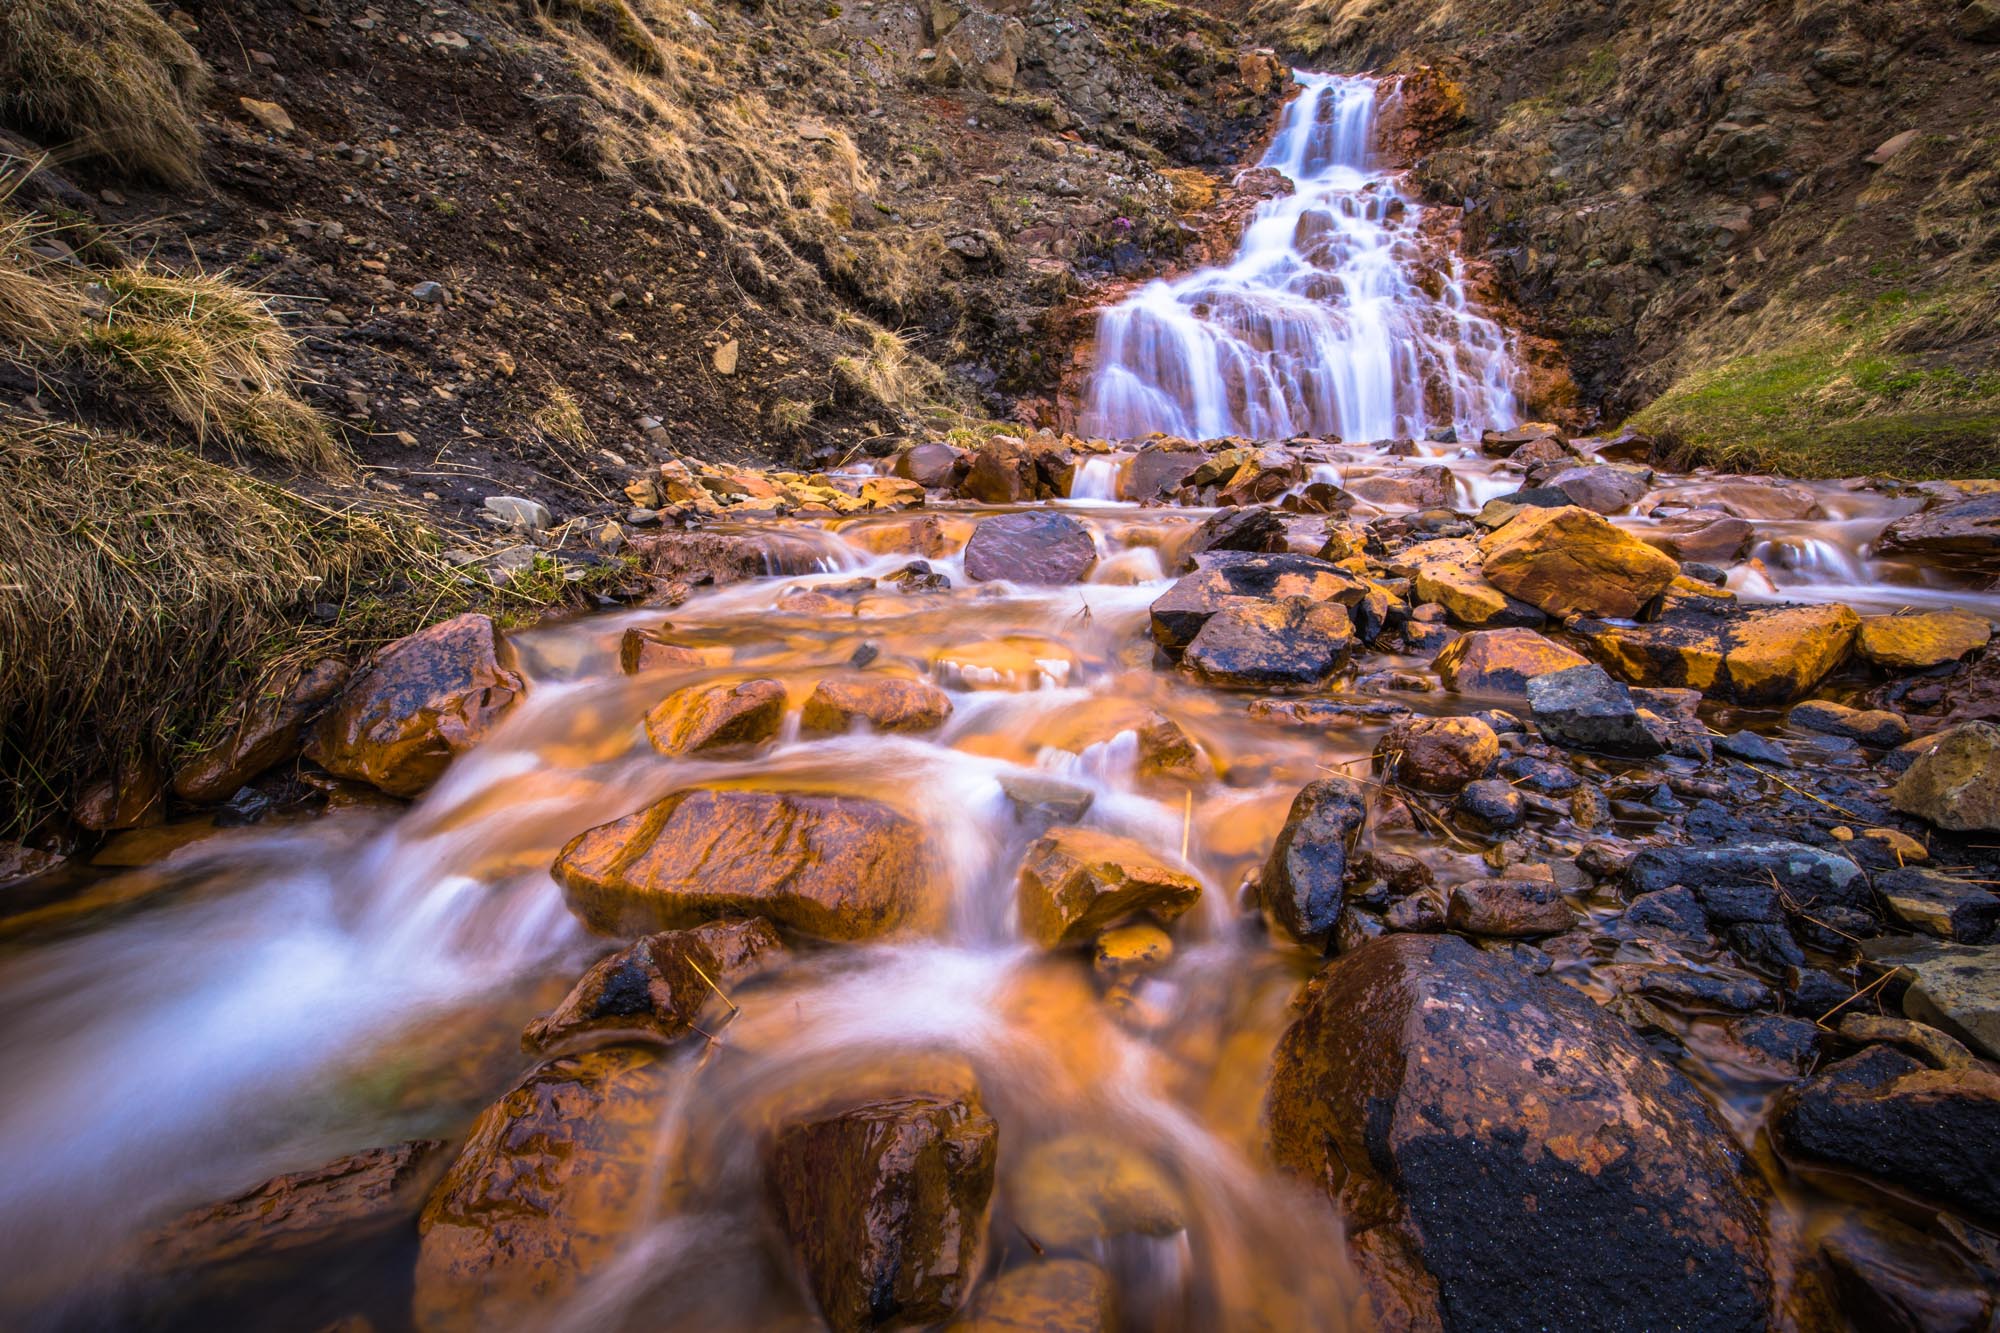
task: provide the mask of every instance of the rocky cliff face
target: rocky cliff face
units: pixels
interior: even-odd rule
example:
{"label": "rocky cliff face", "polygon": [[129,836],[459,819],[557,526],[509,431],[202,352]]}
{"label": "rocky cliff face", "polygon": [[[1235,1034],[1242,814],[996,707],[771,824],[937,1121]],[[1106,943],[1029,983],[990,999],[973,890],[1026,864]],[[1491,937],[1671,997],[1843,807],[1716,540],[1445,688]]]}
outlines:
{"label": "rocky cliff face", "polygon": [[1999,431],[2000,239],[2000,146],[1987,115],[2000,79],[2000,13],[1989,3],[1704,3],[1421,0],[1388,6],[1333,0],[1263,0],[1247,21],[1304,60],[1339,69],[1435,67],[1447,81],[1416,176],[1433,199],[1466,206],[1470,232],[1538,325],[1566,346],[1587,403],[1712,460],[1831,475],[1873,469],[1903,473],[1990,472]]}

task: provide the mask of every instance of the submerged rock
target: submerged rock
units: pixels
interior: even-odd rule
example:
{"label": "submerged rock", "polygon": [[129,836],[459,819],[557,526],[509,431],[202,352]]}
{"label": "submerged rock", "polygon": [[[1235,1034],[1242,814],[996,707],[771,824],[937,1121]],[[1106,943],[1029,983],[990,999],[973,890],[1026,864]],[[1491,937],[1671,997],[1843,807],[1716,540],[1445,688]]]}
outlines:
{"label": "submerged rock", "polygon": [[308,746],[308,756],[334,774],[370,783],[391,795],[417,796],[439,778],[453,757],[480,742],[522,694],[524,686],[520,675],[503,660],[504,649],[492,621],[484,615],[464,614],[402,639],[381,650],[353,679],[317,727]]}
{"label": "submerged rock", "polygon": [[1778,839],[1753,839],[1712,846],[1657,846],[1641,849],[1628,871],[1632,888],[1641,894],[1680,885],[1694,892],[1711,916],[1726,921],[1780,922],[1778,895],[1788,895],[1803,908],[1822,903],[1872,912],[1873,901],[1867,877],[1857,864],[1845,856],[1806,844]]}
{"label": "submerged rock", "polygon": [[804,705],[801,716],[802,731],[843,733],[862,720],[874,731],[901,733],[930,731],[941,725],[954,709],[949,694],[929,682],[914,677],[858,673],[821,679]]}
{"label": "submerged rock", "polygon": [[914,820],[885,804],[859,797],[728,788],[691,788],[674,793],[643,811],[583,833],[566,845],[553,867],[571,909],[598,932],[627,935],[686,927],[728,916],[763,917],[787,929],[830,940],[859,940],[922,924],[936,915],[923,832]]}
{"label": "submerged rock", "polygon": [[1859,616],[1842,604],[1745,608],[1727,602],[1695,600],[1667,612],[1656,622],[1628,626],[1586,618],[1571,627],[1588,642],[1601,662],[1631,685],[1693,687],[1706,696],[1748,705],[1786,704],[1810,692],[1844,662],[1859,627]]}
{"label": "submerged rock", "polygon": [[1300,941],[1320,937],[1333,928],[1342,904],[1344,883],[1356,841],[1366,819],[1366,789],[1351,779],[1336,777],[1314,780],[1298,792],[1259,879],[1260,902],[1287,932]]}
{"label": "submerged rock", "polygon": [[1029,1150],[1009,1184],[1017,1222],[1044,1250],[1075,1250],[1118,1235],[1167,1236],[1182,1229],[1186,1222],[1178,1191],[1163,1171],[1146,1153],[1129,1142],[1081,1132],[1045,1142]]}
{"label": "submerged rock", "polygon": [[1392,935],[1363,945],[1323,970],[1277,1050],[1268,1102],[1272,1154],[1282,1170],[1327,1190],[1348,1221],[1351,1251],[1368,1282],[1378,1321],[1386,1326],[1490,1330],[1656,1326],[1761,1331],[1770,1323],[1771,1284],[1755,1187],[1730,1134],[1686,1079],[1571,988],[1449,936]]}
{"label": "submerged rock", "polygon": [[743,919],[711,922],[694,928],[652,935],[595,963],[551,1013],[533,1022],[524,1033],[523,1048],[539,1054],[585,1033],[648,1035],[668,1042],[693,1031],[707,1008],[727,1006],[723,985],[755,974],[783,955],[785,948],[769,922]]}
{"label": "submerged rock", "polygon": [[1066,585],[1081,581],[1097,563],[1097,551],[1089,530],[1070,516],[1053,510],[1032,510],[987,518],[979,522],[965,548],[964,563],[967,578],[977,582],[1000,580],[1032,585]]}
{"label": "submerged rock", "polygon": [[1583,615],[1630,617],[1666,589],[1680,573],[1675,561],[1584,508],[1570,506],[1550,509],[1528,508],[1481,542],[1482,572],[1491,585],[1554,616]]}
{"label": "submerged rock", "polygon": [[1561,933],[1577,923],[1580,915],[1568,905],[1559,889],[1552,881],[1493,879],[1468,881],[1453,886],[1446,908],[1446,925],[1470,934],[1508,938],[1541,936]]}
{"label": "submerged rock", "polygon": [[1080,1259],[1057,1259],[1031,1262],[1008,1270],[982,1287],[972,1304],[962,1315],[945,1326],[946,1333],[1109,1333],[1117,1327],[1114,1284],[1103,1268]]}
{"label": "submerged rock", "polygon": [[674,757],[713,748],[760,743],[776,736],[787,708],[788,694],[784,683],[769,678],[697,684],[675,691],[647,712],[643,723],[648,737],[656,751]]}
{"label": "submerged rock", "polygon": [[1201,885],[1192,875],[1171,866],[1138,842],[1094,829],[1070,827],[1051,830],[1029,848],[1018,874],[1017,895],[1022,932],[1046,949],[1087,943],[1105,928],[1142,914],[1164,925],[1185,912],[1200,897]]}
{"label": "submerged rock", "polygon": [[2000,725],[1973,720],[1933,736],[1931,745],[1916,757],[1891,792],[1890,803],[1897,810],[1917,816],[1938,827],[1953,831],[2000,831]]}
{"label": "submerged rock", "polygon": [[413,1305],[413,1320],[420,1333],[468,1333],[520,1321],[534,1322],[534,1311],[548,1311],[610,1261],[636,1227],[667,1208],[672,1174],[659,1171],[660,1117],[669,1079],[661,1054],[633,1047],[611,1047],[546,1063],[480,1116],[466,1145],[422,1211]]}
{"label": "submerged rock", "polygon": [[778,1220],[809,1289],[828,1325],[838,1333],[946,1320],[963,1302],[979,1272],[997,1153],[997,1129],[974,1097],[917,1091],[852,1107],[814,1113],[779,1127],[766,1152],[767,1177]]}

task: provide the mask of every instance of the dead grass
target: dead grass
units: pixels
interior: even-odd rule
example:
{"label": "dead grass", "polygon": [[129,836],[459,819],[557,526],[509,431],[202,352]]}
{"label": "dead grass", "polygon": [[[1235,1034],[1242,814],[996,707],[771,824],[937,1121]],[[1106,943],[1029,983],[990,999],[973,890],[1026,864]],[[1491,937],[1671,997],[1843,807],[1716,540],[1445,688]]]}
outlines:
{"label": "dead grass", "polygon": [[943,376],[936,366],[912,352],[900,334],[871,325],[857,316],[849,316],[842,322],[867,326],[867,343],[862,354],[838,357],[832,365],[841,389],[861,401],[900,413],[914,413],[930,402]]}
{"label": "dead grass", "polygon": [[574,395],[564,386],[552,381],[545,390],[543,403],[532,415],[533,424],[550,437],[579,450],[594,446],[595,438]]}
{"label": "dead grass", "polygon": [[58,280],[55,264],[34,254],[30,248],[41,229],[26,217],[4,212],[5,197],[0,195],[0,343],[19,348],[46,348],[60,342],[81,318],[82,298],[73,286]]}
{"label": "dead grass", "polygon": [[173,185],[187,186],[197,179],[201,142],[195,119],[196,104],[207,81],[206,69],[192,47],[143,0],[0,0],[0,118],[29,128],[42,138],[63,140],[73,151]]}
{"label": "dead grass", "polygon": [[0,417],[0,484],[9,500],[0,510],[0,778],[10,793],[0,804],[0,822],[15,830],[71,798],[72,786],[137,749],[153,750],[233,701],[279,644],[297,638],[301,612],[315,602],[346,603],[355,587],[391,566],[408,567],[407,539],[384,517],[329,510],[179,449],[68,427]]}
{"label": "dead grass", "polygon": [[257,454],[291,465],[329,473],[344,469],[347,457],[320,415],[291,391],[295,344],[262,297],[217,277],[172,275],[141,268],[95,274],[96,303],[74,338],[82,354],[114,379],[157,404],[199,441]]}

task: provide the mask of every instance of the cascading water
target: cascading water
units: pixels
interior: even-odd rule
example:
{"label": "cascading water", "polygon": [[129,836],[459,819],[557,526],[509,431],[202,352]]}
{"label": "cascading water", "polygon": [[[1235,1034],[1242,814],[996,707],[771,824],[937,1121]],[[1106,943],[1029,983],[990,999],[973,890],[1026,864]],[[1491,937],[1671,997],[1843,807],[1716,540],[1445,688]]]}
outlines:
{"label": "cascading water", "polygon": [[1230,265],[1148,285],[1099,316],[1096,364],[1080,425],[1087,434],[1129,440],[1155,431],[1199,440],[1234,435],[1274,440],[1306,435],[1358,441],[1421,437],[1447,426],[1465,430],[1514,424],[1515,371],[1505,330],[1469,307],[1461,261],[1423,235],[1423,209],[1400,189],[1399,176],[1378,166],[1372,147],[1379,105],[1397,96],[1371,78],[1299,72],[1299,88],[1261,165],[1279,170],[1295,185],[1294,193],[1259,206]]}

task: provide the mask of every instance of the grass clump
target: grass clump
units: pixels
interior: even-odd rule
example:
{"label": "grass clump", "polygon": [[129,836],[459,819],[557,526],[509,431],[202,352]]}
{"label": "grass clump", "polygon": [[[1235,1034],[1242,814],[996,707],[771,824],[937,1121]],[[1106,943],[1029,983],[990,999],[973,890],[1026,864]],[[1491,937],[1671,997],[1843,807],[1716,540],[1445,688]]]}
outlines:
{"label": "grass clump", "polygon": [[47,139],[62,139],[77,153],[180,187],[196,181],[201,146],[194,111],[208,75],[195,50],[143,0],[0,0],[0,117]]}
{"label": "grass clump", "polygon": [[217,277],[179,277],[140,268],[99,273],[92,292],[101,301],[74,336],[83,355],[113,378],[161,407],[201,443],[217,442],[231,449],[255,453],[297,467],[338,472],[346,457],[321,416],[290,390],[296,344],[261,297]]}
{"label": "grass clump", "polygon": [[551,382],[546,389],[543,402],[532,415],[532,423],[545,434],[576,449],[588,448],[594,444],[595,438],[574,394],[560,384]]}
{"label": "grass clump", "polygon": [[2000,477],[2000,372],[1989,352],[1996,333],[1994,290],[1975,287],[1918,298],[1892,292],[1863,308],[1789,319],[1795,333],[1760,344],[1768,349],[1722,359],[1675,381],[1629,423],[1658,437],[1678,462],[1809,477],[1881,473],[1909,477]]}
{"label": "grass clump", "polygon": [[47,348],[61,341],[81,317],[84,302],[74,287],[61,280],[56,265],[34,254],[30,247],[41,228],[23,216],[0,212],[0,346]]}

